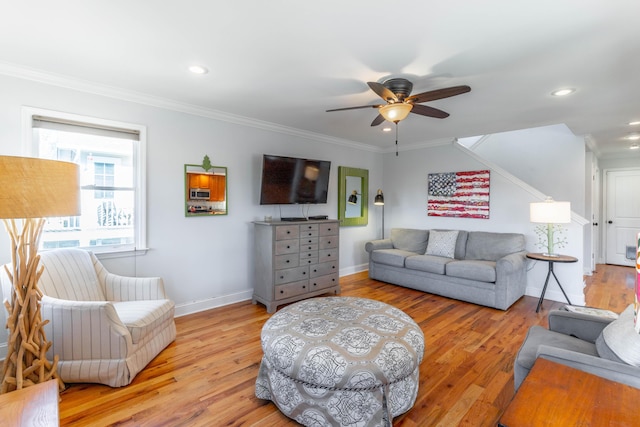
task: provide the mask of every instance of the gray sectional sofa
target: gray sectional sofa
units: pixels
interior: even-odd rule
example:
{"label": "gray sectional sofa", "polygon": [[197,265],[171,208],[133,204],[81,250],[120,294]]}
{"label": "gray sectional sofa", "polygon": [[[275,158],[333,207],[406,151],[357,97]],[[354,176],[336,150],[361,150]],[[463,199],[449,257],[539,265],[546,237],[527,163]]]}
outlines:
{"label": "gray sectional sofa", "polygon": [[499,309],[506,310],[525,293],[527,281],[525,238],[523,234],[456,230],[426,230],[399,228],[393,228],[389,238],[367,242],[365,248],[369,255],[369,277],[378,280],[464,301]]}

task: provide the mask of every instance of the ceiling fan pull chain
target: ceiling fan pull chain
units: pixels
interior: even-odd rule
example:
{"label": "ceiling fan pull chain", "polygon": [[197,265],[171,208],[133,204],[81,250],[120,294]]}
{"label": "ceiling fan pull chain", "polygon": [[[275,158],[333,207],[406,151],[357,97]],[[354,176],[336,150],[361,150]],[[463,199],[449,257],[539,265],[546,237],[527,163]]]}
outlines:
{"label": "ceiling fan pull chain", "polygon": [[396,126],[396,139],[395,143],[396,147],[396,157],[398,157],[398,121],[395,122]]}

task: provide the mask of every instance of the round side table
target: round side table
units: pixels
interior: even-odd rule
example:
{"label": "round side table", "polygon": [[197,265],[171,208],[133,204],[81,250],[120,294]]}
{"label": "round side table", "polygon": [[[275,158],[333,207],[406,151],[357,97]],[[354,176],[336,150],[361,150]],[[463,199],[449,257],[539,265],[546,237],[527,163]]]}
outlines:
{"label": "round side table", "polygon": [[535,311],[538,313],[541,307],[551,274],[554,277],[569,305],[572,305],[568,297],[553,270],[554,263],[573,263],[578,261],[578,259],[574,257],[566,255],[553,255],[553,256],[541,253],[527,253],[527,258],[539,261],[543,261],[548,263],[548,271],[543,289]]}

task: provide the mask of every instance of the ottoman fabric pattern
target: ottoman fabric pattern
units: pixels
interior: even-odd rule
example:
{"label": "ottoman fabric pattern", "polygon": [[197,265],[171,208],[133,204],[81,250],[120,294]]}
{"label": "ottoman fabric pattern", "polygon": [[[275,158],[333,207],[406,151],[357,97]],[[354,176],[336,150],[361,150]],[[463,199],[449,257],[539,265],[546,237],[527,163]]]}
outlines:
{"label": "ottoman fabric pattern", "polygon": [[332,426],[337,425],[358,427],[391,425],[392,418],[410,409],[414,404],[418,388],[419,365],[424,354],[424,337],[421,330],[410,317],[400,310],[384,303],[368,299],[347,297],[329,297],[305,300],[283,308],[266,322],[262,330],[261,343],[264,354],[256,383],[256,397],[273,401],[284,414],[306,426]]}

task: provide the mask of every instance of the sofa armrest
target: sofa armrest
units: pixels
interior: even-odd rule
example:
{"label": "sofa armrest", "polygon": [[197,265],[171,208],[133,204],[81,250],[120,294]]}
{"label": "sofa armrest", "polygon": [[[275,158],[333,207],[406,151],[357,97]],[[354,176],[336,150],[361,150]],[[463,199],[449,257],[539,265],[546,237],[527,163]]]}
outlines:
{"label": "sofa armrest", "polygon": [[116,275],[108,272],[104,277],[104,285],[105,295],[107,300],[117,302],[124,301],[153,300],[168,299],[165,293],[164,284],[162,278],[158,277],[150,277],[146,278],[140,277],[128,277]]}
{"label": "sofa armrest", "polygon": [[613,381],[629,385],[636,388],[640,388],[640,368],[597,357],[560,348],[542,345],[538,349],[537,356],[561,364]]}
{"label": "sofa armrest", "polygon": [[603,330],[613,319],[601,316],[573,312],[562,310],[551,310],[548,316],[549,330],[576,337],[580,339],[594,343]]}
{"label": "sofa armrest", "polygon": [[132,339],[129,331],[119,318],[114,307],[110,302],[102,301],[76,301],[64,300],[43,295],[41,301],[42,319],[48,321],[44,328],[48,338],[53,344],[48,354],[56,354],[64,361],[79,360],[126,358],[132,346]]}
{"label": "sofa armrest", "polygon": [[365,249],[370,255],[374,250],[383,249],[393,249],[393,245],[392,241],[389,237],[388,239],[381,239],[367,242],[365,245]]}
{"label": "sofa armrest", "polygon": [[526,260],[526,251],[522,251],[509,254],[501,258],[496,261],[496,308],[505,310],[525,293],[527,283]]}

